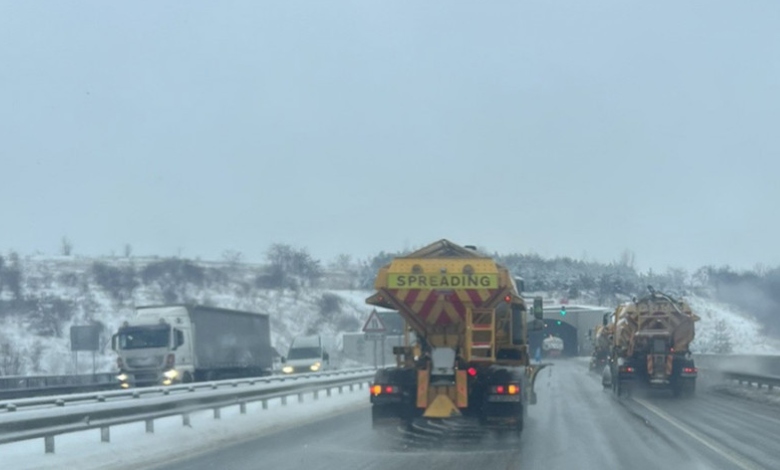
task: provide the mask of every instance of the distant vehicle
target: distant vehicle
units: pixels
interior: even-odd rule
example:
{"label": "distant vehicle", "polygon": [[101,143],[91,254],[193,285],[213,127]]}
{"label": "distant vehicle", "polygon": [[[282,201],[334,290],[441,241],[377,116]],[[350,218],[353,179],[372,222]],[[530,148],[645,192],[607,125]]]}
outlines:
{"label": "distant vehicle", "polygon": [[685,302],[659,292],[648,286],[650,294],[637,300],[619,305],[611,317],[611,322],[605,317],[605,326],[612,324],[612,341],[609,365],[611,374],[610,384],[618,396],[630,391],[633,386],[640,384],[654,388],[671,389],[674,396],[693,395],[698,372],[688,347],[695,337],[695,322],[700,319]]}
{"label": "distant vehicle", "polygon": [[336,344],[335,339],[328,336],[318,335],[296,337],[293,341],[286,357],[282,359],[283,364],[282,373],[287,374],[313,372],[332,368],[331,361],[331,354],[336,350]]}
{"label": "distant vehicle", "polygon": [[561,338],[554,336],[550,335],[542,341],[542,346],[543,352],[546,357],[561,357],[564,347],[564,342]]}
{"label": "distant vehicle", "polygon": [[193,305],[163,305],[136,308],[136,318],[124,322],[112,339],[112,347],[117,354],[118,379],[122,387],[150,385],[167,385],[226,378],[270,375],[275,351],[271,348],[269,316],[264,314]]}

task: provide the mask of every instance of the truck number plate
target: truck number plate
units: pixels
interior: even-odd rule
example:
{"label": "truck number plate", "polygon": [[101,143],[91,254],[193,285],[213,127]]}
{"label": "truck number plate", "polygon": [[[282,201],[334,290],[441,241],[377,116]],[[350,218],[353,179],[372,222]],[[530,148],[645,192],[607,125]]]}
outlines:
{"label": "truck number plate", "polygon": [[520,395],[491,395],[487,398],[489,402],[520,402]]}

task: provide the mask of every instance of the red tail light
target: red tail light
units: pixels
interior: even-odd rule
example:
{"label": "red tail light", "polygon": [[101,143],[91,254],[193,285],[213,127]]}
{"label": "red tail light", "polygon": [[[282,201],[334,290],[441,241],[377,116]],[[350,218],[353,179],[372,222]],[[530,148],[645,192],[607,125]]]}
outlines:
{"label": "red tail light", "polygon": [[491,390],[492,394],[503,395],[516,395],[520,393],[520,386],[517,384],[510,384],[506,385],[497,385],[492,387]]}
{"label": "red tail light", "polygon": [[476,377],[477,373],[477,369],[473,367],[469,367],[467,370],[467,374],[472,377]]}
{"label": "red tail light", "polygon": [[371,386],[370,391],[371,395],[376,396],[383,394],[396,394],[400,393],[400,389],[398,386],[390,385],[385,385],[375,384]]}
{"label": "red tail light", "polygon": [[174,366],[175,364],[175,355],[173,354],[168,354],[166,358],[165,365],[168,368],[170,368]]}
{"label": "red tail light", "polygon": [[693,367],[686,367],[682,369],[683,374],[684,373],[695,373],[697,372],[697,368]]}

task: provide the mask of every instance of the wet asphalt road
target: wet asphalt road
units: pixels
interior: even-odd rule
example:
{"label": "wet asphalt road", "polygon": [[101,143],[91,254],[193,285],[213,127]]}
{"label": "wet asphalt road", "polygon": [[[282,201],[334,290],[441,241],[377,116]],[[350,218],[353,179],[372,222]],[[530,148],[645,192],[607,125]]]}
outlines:
{"label": "wet asphalt road", "polygon": [[677,401],[665,393],[635,394],[633,398],[618,400],[602,388],[599,378],[587,372],[586,362],[559,360],[550,368],[541,372],[536,385],[539,402],[531,407],[522,437],[504,437],[482,432],[456,433],[448,428],[424,441],[395,429],[376,431],[371,429],[370,409],[364,408],[334,417],[156,467],[161,470],[274,469],[360,469],[407,470],[420,468],[450,470],[543,468],[549,470],[580,470],[685,468],[690,469],[780,469],[780,409],[711,392],[702,386],[695,398]]}

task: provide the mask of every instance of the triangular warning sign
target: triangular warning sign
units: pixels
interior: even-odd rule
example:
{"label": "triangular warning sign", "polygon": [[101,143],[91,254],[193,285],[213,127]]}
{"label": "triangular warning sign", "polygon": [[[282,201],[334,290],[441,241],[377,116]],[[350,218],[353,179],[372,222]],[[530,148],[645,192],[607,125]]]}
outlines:
{"label": "triangular warning sign", "polygon": [[376,310],[372,310],[372,311],[363,328],[363,332],[368,333],[385,333],[386,329],[385,325],[379,316]]}

